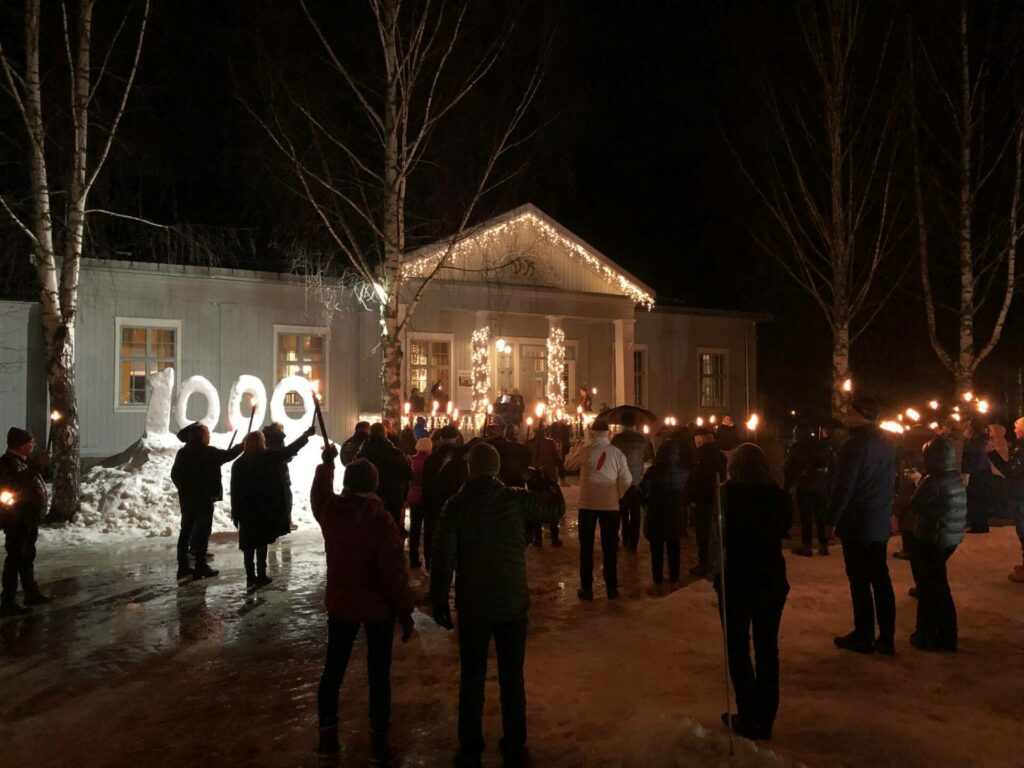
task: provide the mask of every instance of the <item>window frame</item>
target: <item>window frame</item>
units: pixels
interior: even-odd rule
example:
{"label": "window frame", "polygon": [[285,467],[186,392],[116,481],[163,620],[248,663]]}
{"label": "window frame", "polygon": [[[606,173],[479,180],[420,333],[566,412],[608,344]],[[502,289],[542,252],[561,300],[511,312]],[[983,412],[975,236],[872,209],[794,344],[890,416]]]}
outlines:
{"label": "window frame", "polygon": [[[278,367],[280,360],[278,343],[280,335],[301,335],[320,336],[324,337],[324,358],[323,362],[324,378],[321,382],[319,396],[321,411],[327,414],[330,410],[330,402],[331,370],[330,366],[331,350],[331,328],[326,326],[310,326],[274,324],[273,329],[272,362],[272,372],[273,390],[281,380],[278,376]],[[296,412],[304,409],[301,404],[285,405],[287,412]]]}
{"label": "window frame", "polygon": [[[512,356],[513,366],[513,389],[519,389],[522,394],[523,387],[520,345],[526,345],[546,347],[547,337],[513,337],[496,335],[492,334],[488,353],[493,395],[496,400],[500,393],[498,370],[498,356],[496,348],[497,338],[503,338],[507,344],[514,345],[515,352]],[[579,371],[573,371],[573,375],[569,377],[568,350],[573,349],[573,361],[579,363],[579,340],[566,338],[564,344],[567,351],[566,368],[565,375],[570,379],[568,384],[569,388],[566,398],[567,403],[572,401],[574,394],[574,386],[578,385],[576,379]]]}
{"label": "window frame", "polygon": [[[730,383],[731,369],[730,352],[729,348],[705,347],[698,347],[697,352],[697,376],[698,380],[697,391],[697,400],[698,410],[706,411],[728,409],[730,405]],[[703,385],[702,355],[721,355],[723,359],[722,389],[723,403],[705,406],[702,401]]]}
{"label": "window frame", "polygon": [[[411,360],[411,347],[413,343],[418,341],[437,342],[447,342],[449,351],[448,378],[445,390],[453,403],[457,401],[457,392],[453,391],[453,386],[457,372],[455,338],[455,333],[414,332],[410,331],[406,336],[403,346],[403,364],[405,369],[403,373],[403,398],[411,398],[411,368],[414,367]],[[432,384],[432,377],[428,375],[427,390],[420,393],[424,399],[425,409],[429,413],[432,400],[429,389]],[[432,368],[428,363],[428,371]]]}
{"label": "window frame", "polygon": [[[637,406],[650,410],[649,397],[649,373],[650,365],[649,360],[648,345],[633,343],[633,373],[634,389],[636,390],[637,371],[636,370],[636,354],[641,353],[643,357],[643,366],[642,375],[643,393],[642,403],[634,402]],[[640,392],[634,391],[634,401],[639,400],[638,396]]]}
{"label": "window frame", "polygon": [[147,332],[147,352],[148,350],[148,331],[152,329],[173,329],[175,333],[175,344],[174,367],[175,375],[174,394],[176,394],[180,385],[181,352],[182,340],[182,321],[178,319],[126,317],[115,316],[114,331],[114,340],[115,350],[113,368],[114,373],[113,390],[113,398],[114,412],[135,413],[145,413],[149,407],[148,373],[147,379],[146,402],[141,404],[121,404],[120,381],[122,335],[122,328],[144,328]]}

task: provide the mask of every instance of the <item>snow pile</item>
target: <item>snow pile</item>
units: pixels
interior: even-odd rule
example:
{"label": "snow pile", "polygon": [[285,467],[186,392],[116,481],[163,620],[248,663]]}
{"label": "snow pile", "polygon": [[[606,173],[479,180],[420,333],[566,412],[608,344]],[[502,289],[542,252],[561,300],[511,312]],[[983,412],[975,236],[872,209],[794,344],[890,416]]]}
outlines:
{"label": "snow pile", "polygon": [[[177,494],[170,475],[176,454],[181,444],[174,435],[146,436],[121,455],[89,471],[82,480],[81,510],[75,522],[62,530],[74,538],[87,538],[90,533],[154,536],[171,536],[177,533],[180,517]],[[309,502],[309,492],[322,445],[318,438],[313,438],[290,464],[294,502],[292,518],[301,528],[315,525]],[[215,505],[213,528],[214,532],[234,530],[230,515],[230,483],[231,463],[221,469],[225,500]],[[211,436],[211,444],[225,449],[230,441],[230,434],[216,433]],[[339,485],[342,473],[338,472],[336,478]]]}
{"label": "snow pile", "polygon": [[773,752],[739,736],[734,737],[734,754],[730,759],[728,733],[721,727],[708,729],[692,718],[677,719],[662,714],[654,717],[634,717],[623,724],[623,732],[630,734],[628,756],[623,763],[628,766],[645,766],[649,768],[694,768],[706,766],[710,768],[784,768],[795,765]]}

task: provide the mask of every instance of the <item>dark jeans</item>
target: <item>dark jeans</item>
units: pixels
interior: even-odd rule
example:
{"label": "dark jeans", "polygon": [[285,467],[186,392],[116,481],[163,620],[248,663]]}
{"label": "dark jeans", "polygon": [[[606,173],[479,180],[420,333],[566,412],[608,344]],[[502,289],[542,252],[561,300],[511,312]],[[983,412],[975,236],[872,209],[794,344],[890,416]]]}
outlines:
{"label": "dark jeans", "polygon": [[461,670],[459,696],[459,715],[458,734],[460,749],[466,755],[480,755],[484,749],[482,722],[489,647],[493,635],[497,661],[503,731],[500,748],[503,753],[515,755],[522,752],[526,742],[526,701],[523,669],[525,658],[527,630],[527,617],[524,613],[520,618],[500,623],[475,622],[460,617],[458,625],[459,647]]}
{"label": "dark jeans", "polygon": [[256,547],[250,547],[243,549],[243,558],[245,570],[247,578],[253,578],[258,575],[262,577],[267,575],[267,545],[261,545]]}
{"label": "dark jeans", "polygon": [[815,490],[798,488],[796,492],[796,500],[799,510],[801,525],[801,536],[802,544],[806,547],[810,547],[812,543],[814,526],[817,525],[818,541],[821,546],[828,545],[828,537],[825,533],[827,508],[827,498],[825,494]]}
{"label": "dark jeans", "polygon": [[212,528],[212,522],[214,507],[213,499],[203,502],[182,504],[181,511],[181,528],[177,544],[177,553],[178,567],[183,570],[189,567],[188,555],[190,548],[194,555],[197,568],[205,567],[209,538]]}
{"label": "dark jeans", "polygon": [[[738,719],[757,725],[765,736],[770,736],[779,705],[779,662],[778,635],[785,599],[772,599],[768,604],[761,604],[735,592],[727,594],[726,634],[729,657],[729,670],[735,692]],[[750,650],[752,634],[754,659],[752,664]]]}
{"label": "dark jeans", "polygon": [[663,580],[663,567],[664,555],[667,550],[669,578],[670,582],[678,582],[680,575],[680,543],[678,537],[664,541],[656,540],[650,540],[650,548],[652,572],[652,577],[655,584],[661,584]]}
{"label": "dark jeans", "polygon": [[890,640],[895,636],[895,598],[887,564],[887,541],[877,542],[866,542],[843,540],[842,546],[845,568],[849,582],[854,616],[854,632],[862,641],[871,642],[875,640],[875,622],[877,616],[878,638]]}
{"label": "dark jeans", "polygon": [[610,590],[617,589],[617,550],[620,516],[618,511],[580,509],[578,513],[578,532],[580,544],[580,570],[581,586],[587,590],[592,589],[593,579],[593,552],[596,527],[600,522],[603,563],[603,575],[606,588]]}
{"label": "dark jeans", "polygon": [[14,602],[20,577],[23,592],[28,593],[36,589],[34,574],[34,562],[36,555],[36,544],[39,529],[36,521],[13,523],[5,527],[5,548],[7,553],[3,569],[2,580],[2,602],[7,603]]}
{"label": "dark jeans", "polygon": [[695,530],[698,547],[698,561],[700,566],[706,567],[708,560],[708,552],[712,521],[714,513],[714,505],[709,503],[696,502],[693,506]]}
{"label": "dark jeans", "polygon": [[[380,622],[365,624],[367,643],[367,665],[368,671],[370,727],[373,732],[384,733],[390,728],[391,688],[390,677],[395,620],[393,618]],[[328,617],[328,645],[325,665],[318,689],[318,714],[320,727],[336,727],[338,720],[338,700],[340,690],[360,624],[342,621]]]}
{"label": "dark jeans", "polygon": [[923,639],[944,647],[952,649],[956,647],[958,632],[956,611],[948,580],[946,563],[957,547],[941,548],[915,538],[911,540],[910,557],[917,581],[918,599],[916,631]]}
{"label": "dark jeans", "polygon": [[417,566],[420,562],[420,541],[422,535],[423,541],[423,560],[429,564],[433,528],[432,521],[428,521],[428,505],[424,503],[419,503],[410,506],[410,522],[409,555],[410,563]]}
{"label": "dark jeans", "polygon": [[641,527],[641,501],[639,491],[636,485],[632,485],[620,501],[620,508],[622,531],[622,542],[625,548],[636,549],[639,543]]}
{"label": "dark jeans", "polygon": [[[531,540],[535,545],[540,546],[543,540],[543,524],[539,523],[527,523],[527,538],[528,544]],[[553,543],[560,540],[559,527],[559,522],[549,524],[551,540]]]}

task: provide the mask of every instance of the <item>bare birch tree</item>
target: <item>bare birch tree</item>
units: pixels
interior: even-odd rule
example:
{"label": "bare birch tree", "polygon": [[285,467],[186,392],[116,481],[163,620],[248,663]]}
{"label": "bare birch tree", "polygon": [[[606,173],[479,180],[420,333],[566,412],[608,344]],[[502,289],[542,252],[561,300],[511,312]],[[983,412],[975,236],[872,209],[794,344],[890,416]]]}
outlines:
{"label": "bare birch tree", "polygon": [[875,316],[894,286],[877,295],[876,284],[892,252],[897,205],[894,200],[894,170],[898,140],[892,108],[898,90],[893,87],[894,54],[890,45],[892,26],[882,27],[880,43],[867,34],[872,15],[859,0],[830,0],[820,4],[803,3],[798,6],[798,27],[810,67],[808,78],[767,83],[765,96],[771,129],[765,134],[764,173],[756,172],[749,160],[740,159],[741,168],[770,215],[771,230],[753,235],[759,245],[819,307],[831,333],[831,410],[839,415],[850,397],[843,385],[850,376],[850,347]]}
{"label": "bare birch tree", "polygon": [[[485,196],[509,177],[503,173],[506,156],[535,133],[523,123],[541,85],[546,48],[530,71],[509,113],[496,127],[489,151],[476,171],[448,241],[448,252],[427,273],[410,276],[403,274],[409,227],[409,186],[427,164],[426,151],[447,119],[493,69],[510,37],[510,26],[474,53],[466,26],[471,2],[368,0],[379,45],[381,71],[372,86],[358,78],[359,64],[347,59],[304,0],[299,2],[341,92],[354,100],[364,130],[368,126],[371,141],[365,146],[351,129],[347,133],[305,101],[288,92],[288,116],[273,109],[267,118],[250,111],[295,172],[299,193],[308,201],[348,267],[362,279],[379,306],[383,411],[397,418],[402,407],[402,351],[401,338],[429,284],[449,260],[450,248],[464,235]],[[295,117],[301,129],[285,125]]]}
{"label": "bare birch tree", "polygon": [[[0,195],[0,204],[31,244],[31,259],[39,281],[43,338],[46,344],[48,390],[52,406],[63,415],[56,424],[53,445],[56,455],[50,521],[70,521],[79,509],[80,440],[74,360],[79,279],[89,196],[111,150],[138,69],[149,12],[148,0],[138,3],[140,19],[133,39],[129,70],[119,82],[111,113],[104,116],[102,128],[93,119],[98,108],[97,91],[104,79],[115,79],[109,70],[112,55],[130,20],[126,10],[98,67],[93,64],[93,19],[98,0],[81,0],[73,17],[66,3],[45,4],[52,20],[43,18],[43,0],[26,0],[24,19],[24,69],[19,68],[0,46],[3,86],[25,128],[30,195],[24,205]],[[41,40],[44,23],[58,24],[69,81],[69,110],[54,109],[50,119],[44,113],[44,81],[41,62]],[[70,135],[70,142],[48,149],[46,139],[58,128]],[[66,190],[52,182],[66,173]],[[90,139],[99,136],[98,149],[90,151]]]}
{"label": "bare birch tree", "polygon": [[[930,181],[951,203],[940,216],[954,223],[959,300],[952,312],[957,319],[958,338],[956,347],[946,347],[941,338],[937,308],[941,308],[938,286],[934,285],[929,242],[929,214],[926,204],[919,135],[919,117],[912,74],[910,122],[915,213],[920,271],[930,343],[942,365],[953,375],[957,396],[973,390],[975,372],[1000,341],[1015,294],[1017,249],[1020,232],[1022,161],[1024,157],[1024,112],[1017,103],[1011,107],[1012,114],[1002,127],[1002,136],[992,143],[994,130],[985,123],[998,98],[1003,103],[1003,94],[995,92],[1010,79],[993,71],[992,63],[984,56],[973,66],[967,3],[963,0],[959,14],[956,77],[945,82],[924,45],[920,46],[928,78],[943,105],[956,141],[948,176],[940,178],[935,165]],[[979,195],[1007,178],[1011,181],[1001,189],[1005,216],[989,217],[980,235],[976,223]],[[995,300],[996,312],[987,341],[980,339],[977,330],[981,312],[989,300]],[[984,153],[993,143],[996,148],[990,159]],[[911,67],[916,50],[911,48]]]}

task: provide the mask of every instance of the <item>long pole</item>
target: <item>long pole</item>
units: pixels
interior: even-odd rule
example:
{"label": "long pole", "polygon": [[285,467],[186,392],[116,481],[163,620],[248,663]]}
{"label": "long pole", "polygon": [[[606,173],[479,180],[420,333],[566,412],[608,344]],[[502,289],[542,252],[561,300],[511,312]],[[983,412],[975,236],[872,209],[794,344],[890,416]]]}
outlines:
{"label": "long pole", "polygon": [[721,478],[716,473],[715,500],[715,509],[717,518],[720,572],[719,580],[720,586],[721,612],[723,647],[725,663],[724,688],[727,718],[726,722],[728,731],[730,756],[734,756],[734,742],[730,698],[729,654],[727,635],[727,604],[725,566],[724,527],[724,512],[721,496]]}
{"label": "long pole", "polygon": [[247,429],[247,435],[252,432],[252,429],[257,403],[253,402]]}
{"label": "long pole", "polygon": [[314,406],[314,415],[320,429],[324,442],[324,446],[325,448],[329,447],[329,440],[325,424],[320,407],[318,394],[314,390],[313,394]]}

